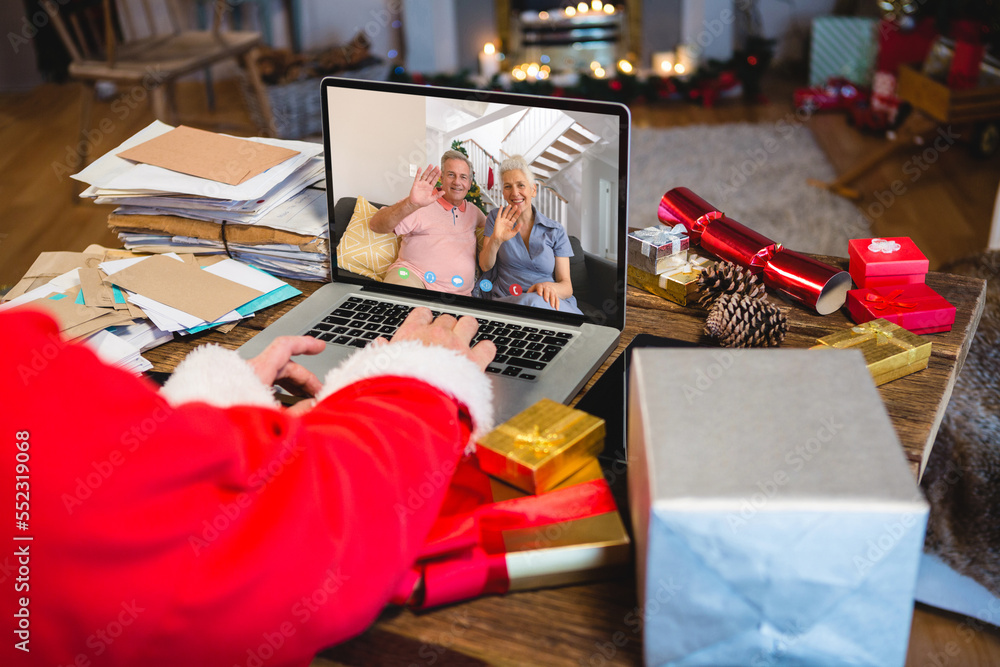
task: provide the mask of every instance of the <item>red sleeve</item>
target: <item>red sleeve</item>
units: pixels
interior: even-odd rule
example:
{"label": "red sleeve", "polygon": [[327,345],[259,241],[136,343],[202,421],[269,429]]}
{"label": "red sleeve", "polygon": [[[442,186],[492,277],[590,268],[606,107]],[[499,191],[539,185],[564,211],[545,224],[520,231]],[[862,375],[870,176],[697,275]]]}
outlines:
{"label": "red sleeve", "polygon": [[30,497],[28,529],[8,531],[32,540],[11,541],[7,554],[20,547],[29,549],[25,590],[5,596],[4,617],[13,620],[20,609],[28,609],[29,655],[5,643],[3,664],[68,664],[121,665],[232,664],[307,665],[317,650],[359,633],[373,621],[413,561],[436,515],[458,459],[474,426],[465,405],[420,379],[384,375],[356,380],[335,391],[302,419],[265,407],[216,408],[200,402],[171,407],[149,383],[102,364],[86,347],[60,342],[51,319],[35,313],[0,314],[0,343],[10,359],[0,369],[0,401],[9,480],[13,472],[16,438],[27,433]]}

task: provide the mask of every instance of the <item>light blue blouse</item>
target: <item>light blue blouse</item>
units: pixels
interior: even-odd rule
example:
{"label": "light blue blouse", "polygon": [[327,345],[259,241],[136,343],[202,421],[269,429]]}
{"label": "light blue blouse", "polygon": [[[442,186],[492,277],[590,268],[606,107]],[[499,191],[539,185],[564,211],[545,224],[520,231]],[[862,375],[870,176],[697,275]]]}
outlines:
{"label": "light blue blouse", "polygon": [[[483,298],[550,309],[550,305],[539,294],[526,292],[532,285],[541,282],[554,282],[555,257],[572,257],[573,253],[569,238],[563,226],[541,214],[533,206],[534,222],[526,248],[520,233],[500,246],[494,266],[481,277],[492,281],[493,289],[488,293],[482,293]],[[582,314],[573,295],[560,301],[559,312]],[[486,218],[485,235],[491,237],[499,209],[493,209]],[[515,283],[521,287],[522,294],[516,296],[511,294],[510,289]]]}

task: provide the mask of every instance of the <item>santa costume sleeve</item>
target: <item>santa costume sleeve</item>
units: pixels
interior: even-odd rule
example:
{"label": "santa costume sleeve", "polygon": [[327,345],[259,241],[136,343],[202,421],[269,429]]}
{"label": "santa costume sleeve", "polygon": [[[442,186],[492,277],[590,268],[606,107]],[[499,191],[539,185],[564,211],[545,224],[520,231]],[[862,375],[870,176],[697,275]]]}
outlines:
{"label": "santa costume sleeve", "polygon": [[328,374],[316,407],[300,418],[287,414],[235,352],[209,347],[190,354],[160,393],[152,384],[101,363],[87,347],[60,340],[55,322],[40,313],[19,311],[0,314],[0,341],[9,357],[0,370],[3,434],[24,443],[31,495],[30,520],[22,534],[28,571],[24,590],[4,604],[8,620],[27,608],[26,645],[5,645],[15,664],[131,664],[307,665],[317,650],[360,633],[374,620],[412,564],[438,512],[455,465],[478,431],[491,427],[490,381],[474,363],[453,352],[412,342],[365,348]]}

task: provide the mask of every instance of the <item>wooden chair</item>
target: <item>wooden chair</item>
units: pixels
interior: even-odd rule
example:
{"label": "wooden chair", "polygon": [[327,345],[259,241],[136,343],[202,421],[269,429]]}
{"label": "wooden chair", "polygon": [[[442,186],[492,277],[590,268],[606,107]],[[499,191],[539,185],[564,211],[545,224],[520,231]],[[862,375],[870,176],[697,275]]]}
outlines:
{"label": "wooden chair", "polygon": [[[213,25],[210,30],[186,30],[181,28],[180,13],[175,0],[157,3],[122,0],[104,0],[77,8],[61,8],[52,0],[41,0],[71,58],[69,76],[88,85],[88,90],[82,105],[79,150],[81,167],[87,163],[87,134],[98,80],[139,87],[149,93],[155,118],[171,124],[177,124],[177,111],[173,85],[179,77],[201,70],[209,71],[210,66],[232,58],[244,66],[250,84],[257,97],[264,121],[259,130],[264,135],[276,135],[267,94],[256,65],[257,51],[263,40],[259,32],[221,30],[227,0],[216,0]],[[158,19],[152,9],[166,9],[167,20]],[[168,31],[161,24],[170,23]]]}

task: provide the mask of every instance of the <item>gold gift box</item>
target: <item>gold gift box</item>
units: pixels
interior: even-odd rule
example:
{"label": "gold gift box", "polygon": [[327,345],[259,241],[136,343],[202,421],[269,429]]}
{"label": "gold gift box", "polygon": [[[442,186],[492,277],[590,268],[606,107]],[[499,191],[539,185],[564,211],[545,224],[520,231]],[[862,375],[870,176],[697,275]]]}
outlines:
{"label": "gold gift box", "polygon": [[543,492],[551,489],[579,470],[602,450],[605,433],[604,420],[547,399],[542,399],[481,438],[477,444],[477,458],[483,471],[529,493]]}
{"label": "gold gift box", "polygon": [[860,349],[877,386],[926,368],[931,354],[932,342],[884,319],[876,319],[840,332],[818,339],[819,344],[810,349]]}
{"label": "gold gift box", "polygon": [[[566,585],[598,579],[632,563],[630,539],[618,510],[594,516],[538,527],[503,531],[502,536],[511,591]],[[580,470],[555,486],[555,490],[599,479],[603,476],[599,462],[592,456]],[[491,485],[494,501],[502,501],[526,496],[523,492],[493,478]]]}
{"label": "gold gift box", "polygon": [[702,271],[714,265],[713,261],[700,256],[689,250],[687,262],[680,266],[669,269],[659,275],[655,275],[632,266],[627,266],[627,275],[629,284],[642,289],[680,305],[686,306],[691,299],[698,293],[698,279]]}

